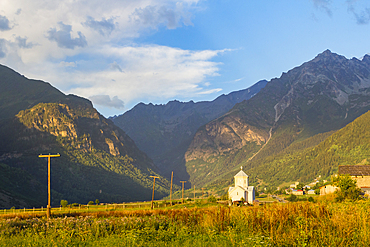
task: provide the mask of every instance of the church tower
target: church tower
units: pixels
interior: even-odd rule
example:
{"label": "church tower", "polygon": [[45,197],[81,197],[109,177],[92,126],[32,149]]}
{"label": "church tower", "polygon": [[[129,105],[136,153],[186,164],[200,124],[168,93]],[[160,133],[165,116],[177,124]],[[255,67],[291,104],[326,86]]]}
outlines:
{"label": "church tower", "polygon": [[235,183],[235,187],[239,186],[245,188],[249,187],[248,186],[248,175],[243,172],[242,168],[241,166],[241,171],[238,172],[234,177]]}

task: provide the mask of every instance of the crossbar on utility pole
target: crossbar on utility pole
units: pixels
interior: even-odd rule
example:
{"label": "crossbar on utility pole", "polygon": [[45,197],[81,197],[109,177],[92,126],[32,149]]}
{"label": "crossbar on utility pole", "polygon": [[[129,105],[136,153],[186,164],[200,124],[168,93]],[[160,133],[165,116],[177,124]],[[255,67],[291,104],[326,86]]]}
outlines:
{"label": "crossbar on utility pole", "polygon": [[173,177],[173,172],[172,170],[171,176],[171,180],[170,195],[170,205],[172,206],[173,205],[172,202],[172,191]]}
{"label": "crossbar on utility pole", "polygon": [[149,176],[152,177],[154,179],[153,182],[153,189],[152,196],[151,209],[153,209],[154,194],[155,186],[155,179],[160,177],[154,176]]}
{"label": "crossbar on utility pole", "polygon": [[40,158],[44,158],[47,157],[48,159],[48,197],[47,214],[47,218],[50,218],[51,214],[51,180],[50,182],[51,174],[51,170],[50,165],[52,156],[53,157],[60,157],[60,153],[52,155],[51,154],[45,155],[40,154],[39,156]]}
{"label": "crossbar on utility pole", "polygon": [[186,181],[180,181],[182,184],[182,205],[184,202],[184,183],[188,182]]}

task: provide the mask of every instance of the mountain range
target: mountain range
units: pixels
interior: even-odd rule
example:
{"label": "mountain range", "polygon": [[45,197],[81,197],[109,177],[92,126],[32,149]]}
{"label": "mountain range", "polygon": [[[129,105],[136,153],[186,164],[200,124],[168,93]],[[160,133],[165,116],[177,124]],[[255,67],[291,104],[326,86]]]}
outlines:
{"label": "mountain range", "polygon": [[136,145],[150,157],[158,167],[168,178],[173,170],[174,172],[175,181],[188,180],[189,176],[185,168],[185,154],[198,128],[212,120],[217,118],[228,112],[234,105],[243,101],[251,98],[261,90],[266,84],[267,80],[261,80],[249,88],[231,93],[227,95],[222,95],[211,101],[206,101],[194,103],[193,101],[187,102],[171,101],[164,105],[145,104],[141,103],[137,105],[132,109],[121,115],[110,118],[115,124],[126,132],[129,136],[135,140]]}
{"label": "mountain range", "polygon": [[238,104],[226,114],[201,127],[197,132],[185,155],[187,169],[193,183],[197,184],[197,180],[203,183],[213,182],[225,173],[225,168],[231,170],[243,165],[245,171],[251,175],[253,181],[264,186],[279,186],[285,182],[296,181],[307,182],[319,176],[327,178],[335,171],[336,164],[331,164],[331,169],[319,169],[313,174],[302,176],[295,175],[287,176],[283,174],[290,174],[293,167],[286,166],[278,168],[266,159],[283,153],[290,148],[296,147],[306,148],[311,145],[315,145],[333,131],[340,129],[370,109],[370,56],[366,55],[361,61],[355,58],[349,59],[326,50],[312,60],[285,73],[281,77],[270,80],[267,84],[259,93],[249,100]]}
{"label": "mountain range", "polygon": [[[200,186],[220,184],[226,187],[232,183],[233,174],[241,165],[255,185],[275,187],[291,181],[307,182],[319,176],[328,177],[336,171],[336,164],[331,164],[331,168],[319,169],[314,173],[293,175],[290,166],[276,168],[268,158],[285,155],[293,150],[297,152],[317,145],[335,132],[366,112],[370,109],[370,56],[366,55],[360,60],[355,58],[349,59],[327,50],[311,60],[282,74],[280,78],[275,78],[267,82],[263,81],[256,84],[254,93],[239,101],[227,111],[220,111],[211,118],[204,117],[210,108],[203,112],[195,110],[198,103],[171,102],[159,106],[139,104],[130,111],[112,119],[116,125],[125,130],[133,139],[138,146],[148,154],[159,168],[167,177],[169,171],[176,171],[192,184]],[[183,121],[186,116],[199,119],[204,118],[204,121]],[[192,114],[184,114],[182,109],[193,109]],[[208,106],[216,103],[217,99],[212,102],[207,102]],[[189,126],[194,126],[190,131]]]}
{"label": "mountain range", "polygon": [[58,205],[62,199],[72,202],[84,203],[98,199],[103,202],[115,202],[151,199],[152,175],[161,177],[156,182],[156,198],[166,197],[169,193],[171,172],[174,172],[174,191],[179,189],[179,180],[187,180],[186,186],[207,187],[221,196],[233,182],[233,177],[240,167],[248,174],[250,183],[258,189],[275,189],[296,181],[305,183],[319,177],[327,179],[337,171],[338,165],[368,163],[370,136],[368,125],[370,105],[370,56],[366,55],[360,60],[355,58],[349,59],[327,50],[310,60],[269,81],[263,80],[246,89],[221,96],[210,102],[186,102],[172,101],[162,105],[145,104],[141,103],[123,114],[106,119],[94,108],[89,100],[73,95],[65,95],[47,82],[31,80],[4,66],[0,66],[0,207],[7,208],[12,206],[25,207],[46,205],[47,193],[47,162],[37,155],[48,153],[60,153],[62,157],[52,159],[52,206]]}

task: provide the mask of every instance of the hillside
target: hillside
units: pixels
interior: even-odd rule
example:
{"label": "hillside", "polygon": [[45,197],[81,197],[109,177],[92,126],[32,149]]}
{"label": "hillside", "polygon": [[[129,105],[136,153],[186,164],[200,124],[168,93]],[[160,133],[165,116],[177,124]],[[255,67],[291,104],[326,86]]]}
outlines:
{"label": "hillside", "polygon": [[182,180],[188,180],[189,176],[185,168],[185,162],[184,155],[194,135],[198,128],[212,120],[224,114],[228,111],[236,104],[249,99],[256,94],[266,85],[267,81],[263,80],[258,82],[250,88],[231,93],[227,95],[222,95],[212,101],[194,102],[186,102],[172,101],[164,105],[157,105],[140,103],[133,108],[122,115],[111,118],[113,122],[127,133],[135,142],[139,148],[149,156],[163,173],[170,177],[171,171],[173,171],[177,181]]}
{"label": "hillside", "polygon": [[[192,183],[199,185],[217,183],[223,179],[228,179],[225,174],[232,178],[231,173],[242,165],[246,173],[250,175],[254,184],[275,185],[284,181],[301,180],[307,181],[314,178],[314,174],[306,175],[305,167],[298,173],[287,175],[291,170],[289,166],[283,164],[279,167],[271,166],[271,160],[291,147],[301,142],[301,149],[308,146],[303,142],[311,140],[318,134],[340,129],[370,109],[370,56],[366,55],[362,60],[348,59],[327,50],[312,60],[285,73],[279,78],[272,79],[259,93],[249,100],[239,103],[227,113],[205,125],[198,130],[186,153],[186,166]],[[330,168],[324,175],[331,174],[335,168]],[[273,167],[275,172],[270,171],[269,167]],[[272,176],[261,175],[267,172]]]}
{"label": "hillside", "polygon": [[329,178],[333,174],[338,172],[338,165],[355,165],[361,163],[368,163],[370,155],[370,132],[368,125],[370,118],[370,110],[343,128],[337,131],[315,146],[296,151],[294,150],[266,158],[256,167],[250,170],[251,173],[258,174],[258,178],[267,181],[276,186],[280,185],[282,181],[290,181],[297,180],[303,182],[308,182],[320,175],[325,178]]}
{"label": "hillside", "polygon": [[[0,69],[0,100],[2,104],[0,110],[0,162],[0,186],[0,207],[23,206],[39,206],[46,205],[47,197],[47,160],[38,158],[39,153],[60,153],[62,157],[52,159],[52,205],[57,207],[62,199],[72,202],[87,203],[88,201],[98,199],[102,202],[114,202],[140,200],[150,200],[153,181],[149,176],[154,175],[160,176],[151,159],[136,147],[135,143],[124,132],[102,116],[93,108],[90,101],[73,95],[64,95],[49,84],[41,81],[30,80],[3,66]],[[167,180],[162,177],[156,183],[156,199],[168,194],[170,185]]]}

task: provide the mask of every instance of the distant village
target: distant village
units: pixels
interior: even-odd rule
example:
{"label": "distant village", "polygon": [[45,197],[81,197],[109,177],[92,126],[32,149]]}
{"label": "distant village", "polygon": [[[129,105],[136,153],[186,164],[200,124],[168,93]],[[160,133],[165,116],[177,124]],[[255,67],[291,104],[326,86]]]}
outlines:
{"label": "distant village", "polygon": [[[232,203],[238,202],[242,202],[246,204],[253,204],[255,201],[255,190],[254,186],[249,186],[248,175],[244,173],[241,166],[241,170],[234,176],[234,187],[229,187],[228,194],[229,198]],[[295,195],[297,196],[302,195],[326,195],[334,192],[340,189],[334,185],[330,182],[326,180],[321,180],[321,175],[312,182],[306,185],[302,185],[299,181],[292,184],[288,188],[284,190],[286,194]],[[352,179],[356,181],[357,187],[361,189],[361,190],[365,196],[370,196],[370,165],[340,165],[336,176],[341,175],[349,175]],[[321,183],[323,185],[317,188],[316,186]],[[280,190],[279,186],[276,190]]]}

